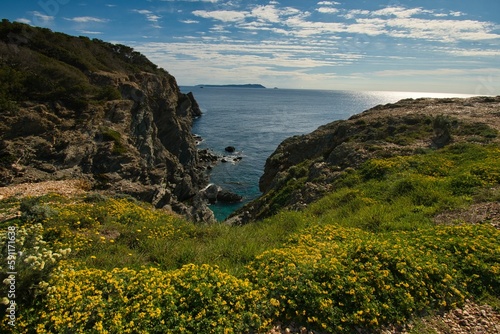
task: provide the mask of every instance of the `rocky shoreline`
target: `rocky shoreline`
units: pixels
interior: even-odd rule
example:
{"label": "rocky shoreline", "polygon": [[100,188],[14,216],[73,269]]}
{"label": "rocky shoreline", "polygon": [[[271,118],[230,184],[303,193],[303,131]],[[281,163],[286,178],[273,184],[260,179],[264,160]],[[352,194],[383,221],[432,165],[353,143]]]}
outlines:
{"label": "rocky shoreline", "polygon": [[[223,160],[207,150],[199,150],[197,146],[198,139],[192,133],[192,122],[202,114],[192,93],[185,94],[181,92],[174,77],[164,70],[159,69],[142,55],[125,46],[60,34],[26,25],[3,21],[5,31],[11,30],[0,42],[2,53],[1,64],[18,64],[12,67],[12,80],[17,80],[18,89],[28,93],[20,96],[17,92],[10,92],[1,99],[11,101],[0,105],[0,186],[4,186],[53,181],[82,179],[94,190],[129,195],[160,208],[166,208],[185,216],[188,220],[196,222],[214,222],[215,218],[202,191],[209,183],[207,172],[215,164]],[[57,70],[58,76],[43,78],[47,81],[44,85],[36,83],[37,73],[46,73],[48,68]],[[46,59],[45,63],[30,61],[40,57]],[[47,91],[47,85],[54,87],[55,92]],[[66,54],[79,55],[74,58],[66,58]],[[50,46],[44,44],[48,40],[53,41]]]}
{"label": "rocky shoreline", "polygon": [[426,98],[402,100],[396,103],[380,105],[345,120],[336,121],[322,126],[309,134],[289,138],[282,142],[267,160],[259,185],[263,195],[235,212],[226,222],[232,225],[239,225],[265,218],[277,212],[271,208],[279,208],[283,210],[300,210],[329,192],[333,191],[332,185],[334,181],[371,158],[416,154],[426,149],[438,149],[451,143],[466,142],[494,143],[499,141],[497,134],[500,130],[500,96],[494,97],[451,98],[438,99]]}

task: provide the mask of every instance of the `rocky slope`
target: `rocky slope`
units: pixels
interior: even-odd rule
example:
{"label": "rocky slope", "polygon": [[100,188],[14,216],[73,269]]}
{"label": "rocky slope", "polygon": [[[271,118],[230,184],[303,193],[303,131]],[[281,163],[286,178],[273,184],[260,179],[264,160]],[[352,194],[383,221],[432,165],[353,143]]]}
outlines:
{"label": "rocky slope", "polygon": [[347,120],[336,121],[320,127],[310,134],[291,137],[282,142],[272,155],[266,161],[264,173],[260,180],[259,186],[263,194],[260,198],[239,210],[227,221],[231,224],[242,224],[267,217],[282,209],[299,210],[333,190],[332,185],[334,180],[350,170],[358,167],[369,158],[414,154],[430,148],[438,149],[453,142],[479,142],[486,143],[498,140],[498,131],[500,131],[500,97],[474,97],[466,99],[453,98],[443,99],[406,99],[393,104],[381,105],[354,116]]}
{"label": "rocky slope", "polygon": [[150,62],[142,55],[123,45],[115,45],[82,37],[74,37],[4,20],[0,25],[0,186],[50,180],[81,179],[87,181],[91,188],[127,194],[161,207],[168,207],[194,221],[211,221],[214,217],[199,192],[207,183],[204,167],[210,157],[198,150],[191,130],[193,119],[202,114],[192,94],[181,93],[174,77]]}

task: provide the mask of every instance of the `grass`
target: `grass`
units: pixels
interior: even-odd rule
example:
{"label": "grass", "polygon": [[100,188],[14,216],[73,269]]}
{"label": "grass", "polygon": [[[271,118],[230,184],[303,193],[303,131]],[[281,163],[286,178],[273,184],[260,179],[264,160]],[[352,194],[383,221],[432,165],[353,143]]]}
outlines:
{"label": "grass", "polygon": [[[427,150],[418,155],[370,160],[357,170],[349,170],[335,182],[335,190],[301,212],[280,212],[267,219],[240,227],[231,227],[223,224],[195,225],[170,212],[154,209],[149,205],[125,198],[109,198],[92,194],[75,200],[53,195],[22,200],[22,217],[1,224],[0,229],[16,228],[19,235],[32,235],[18,241],[18,248],[29,249],[17,261],[21,274],[16,279],[31,295],[19,297],[18,332],[38,328],[40,333],[52,333],[72,325],[71,332],[103,333],[105,328],[124,332],[200,332],[213,333],[262,331],[277,320],[293,320],[312,328],[329,332],[351,333],[356,328],[375,329],[387,324],[404,323],[419,313],[458,306],[468,297],[498,306],[500,291],[500,233],[487,224],[442,226],[434,224],[433,217],[438,213],[463,209],[476,202],[497,201],[500,197],[500,150],[497,146],[468,143],[452,145],[440,150]],[[14,199],[0,202],[3,210],[20,204]],[[299,179],[307,172],[299,166],[294,172]],[[199,306],[219,312],[203,313]]]}

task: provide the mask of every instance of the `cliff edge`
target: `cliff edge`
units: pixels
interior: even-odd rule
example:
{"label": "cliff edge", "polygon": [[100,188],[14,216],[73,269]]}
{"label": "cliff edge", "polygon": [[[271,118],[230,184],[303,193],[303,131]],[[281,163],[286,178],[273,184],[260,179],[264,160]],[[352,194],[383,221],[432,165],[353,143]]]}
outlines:
{"label": "cliff edge", "polygon": [[392,104],[380,105],[345,120],[336,121],[320,127],[310,134],[292,137],[284,140],[267,160],[259,185],[263,195],[236,212],[227,221],[231,224],[241,224],[271,216],[281,210],[300,210],[334,190],[335,181],[372,158],[419,154],[428,149],[440,149],[452,143],[467,142],[490,143],[499,141],[498,136],[500,129],[500,97],[474,97],[465,99],[455,98],[435,99],[431,98],[407,99]]}
{"label": "cliff edge", "polygon": [[191,131],[193,119],[202,114],[192,94],[182,94],[174,77],[149,61],[146,57],[127,46],[110,44],[100,40],[55,33],[50,30],[2,20],[0,28],[0,186],[53,180],[80,179],[88,183],[90,188],[130,195],[159,207],[168,207],[194,221],[213,221],[213,215],[199,195],[199,190],[207,184],[203,160]]}

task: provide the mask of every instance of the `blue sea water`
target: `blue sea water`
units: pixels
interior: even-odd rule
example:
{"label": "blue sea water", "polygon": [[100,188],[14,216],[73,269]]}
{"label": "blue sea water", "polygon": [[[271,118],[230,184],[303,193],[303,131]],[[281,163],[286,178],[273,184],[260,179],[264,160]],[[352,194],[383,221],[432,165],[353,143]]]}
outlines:
{"label": "blue sea water", "polygon": [[[294,135],[309,133],[320,126],[336,120],[346,119],[353,115],[380,104],[392,103],[405,98],[462,96],[458,94],[415,93],[397,92],[368,92],[313,90],[241,88],[217,87],[192,87],[184,86],[180,88],[185,93],[192,91],[204,114],[194,122],[193,132],[203,138],[199,148],[208,148],[221,155],[225,155],[229,158],[242,157],[239,162],[220,163],[210,173],[210,182],[243,196],[243,202],[231,205],[215,204],[211,206],[217,219],[222,221],[233,211],[260,195],[258,181],[263,172],[265,161],[283,140]],[[226,146],[234,146],[237,151],[231,154],[224,151]]]}

